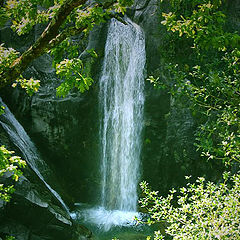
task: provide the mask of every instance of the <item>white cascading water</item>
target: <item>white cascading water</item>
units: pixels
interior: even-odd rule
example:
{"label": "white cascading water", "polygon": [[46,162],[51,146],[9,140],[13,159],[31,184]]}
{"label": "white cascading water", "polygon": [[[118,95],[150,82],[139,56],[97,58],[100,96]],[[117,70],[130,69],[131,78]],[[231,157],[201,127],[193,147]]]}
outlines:
{"label": "white cascading water", "polygon": [[126,25],[112,18],[108,31],[108,34],[105,49],[105,54],[100,84],[99,101],[101,125],[100,130],[100,137],[102,176],[101,207],[89,209],[75,213],[75,217],[87,222],[95,224],[99,227],[107,231],[113,226],[124,226],[132,224],[134,217],[138,215],[137,210],[137,189],[139,178],[139,172],[141,145],[141,136],[143,125],[144,85],[144,78],[143,74],[145,63],[145,41],[144,34],[139,26],[127,20],[128,24]]}
{"label": "white cascading water", "polygon": [[43,176],[40,172],[39,170],[40,168],[42,172],[47,171],[47,166],[45,162],[41,159],[37,150],[35,146],[25,131],[22,126],[16,119],[9,109],[3,102],[1,98],[0,99],[0,106],[4,106],[4,111],[5,113],[0,116],[0,123],[4,129],[5,129],[13,143],[15,144],[22,153],[27,163],[49,190],[53,195],[60,203],[65,210],[69,213],[68,207],[66,205],[58,193],[54,190],[51,187],[45,180]]}
{"label": "white cascading water", "polygon": [[144,87],[144,80],[143,73],[145,62],[145,46],[144,35],[140,27],[133,23],[125,25],[113,19],[109,27],[107,40],[105,48],[105,55],[102,75],[100,79],[100,91],[99,95],[101,119],[101,127],[100,136],[102,155],[102,204],[104,208],[111,210],[136,211],[137,205],[137,188],[139,177],[139,171],[141,144],[141,136],[143,121]]}

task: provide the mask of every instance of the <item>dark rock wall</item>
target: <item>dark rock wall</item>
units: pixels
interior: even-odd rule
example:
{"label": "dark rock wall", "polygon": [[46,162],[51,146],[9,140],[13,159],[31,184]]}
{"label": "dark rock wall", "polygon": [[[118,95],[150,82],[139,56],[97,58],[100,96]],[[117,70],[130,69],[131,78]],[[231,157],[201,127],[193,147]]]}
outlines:
{"label": "dark rock wall", "polygon": [[[184,99],[180,102],[173,98],[164,90],[154,89],[153,85],[146,81],[145,122],[145,126],[142,156],[142,179],[147,180],[153,188],[158,189],[161,194],[166,194],[168,190],[174,187],[178,187],[185,183],[184,175],[192,175],[195,177],[204,175],[208,178],[214,180],[216,176],[220,175],[221,170],[217,169],[214,163],[207,163],[199,156],[194,145],[194,135],[197,125],[197,119],[194,118],[189,108],[189,102]],[[169,39],[165,27],[161,24],[162,18],[162,12],[169,12],[169,5],[167,1],[160,2],[156,0],[142,0],[140,1],[135,1],[134,9],[129,14],[133,20],[139,24],[144,30],[146,39],[146,54],[147,58],[146,67],[146,77],[151,75],[159,77],[160,81],[174,83],[174,79],[169,74],[166,68],[168,64],[166,56],[168,53],[168,43]],[[178,53],[180,62],[185,56],[185,51],[189,51],[183,46],[179,46]],[[234,8],[236,14],[232,17],[231,24],[232,26],[238,22],[237,17],[236,8]],[[229,12],[233,6],[229,2]]]}
{"label": "dark rock wall", "polygon": [[[95,28],[92,32],[86,45],[86,49],[82,52],[81,57],[93,76],[95,82],[89,91],[83,94],[73,91],[65,99],[56,97],[56,88],[61,82],[57,77],[52,67],[52,60],[50,56],[46,54],[35,60],[25,73],[27,77],[33,76],[36,79],[41,79],[41,86],[38,93],[31,97],[27,96],[22,90],[18,89],[13,90],[9,88],[3,90],[1,95],[18,120],[23,126],[33,141],[36,145],[42,156],[58,179],[55,187],[71,207],[74,202],[89,202],[89,200],[97,201],[96,195],[99,184],[98,145],[98,98],[97,94],[98,88],[97,80],[101,71],[101,63],[103,55],[107,28],[103,25]],[[25,46],[25,40],[16,36],[12,38],[8,26],[1,31],[1,40],[9,46],[24,49],[29,45]],[[98,55],[98,59],[94,63],[85,50],[94,48]],[[39,26],[31,35],[32,40],[39,34]]]}
{"label": "dark rock wall", "polygon": [[[96,105],[96,86],[93,86],[90,91],[85,94],[80,94],[76,92],[71,93],[66,99],[56,98],[56,88],[60,83],[52,67],[52,58],[48,55],[44,55],[33,62],[32,66],[29,67],[25,73],[26,77],[31,76],[41,80],[41,87],[38,93],[31,97],[27,96],[21,89],[13,89],[9,87],[1,90],[1,95],[3,99],[18,120],[22,125],[35,144],[40,153],[42,158],[46,161],[52,173],[50,177],[46,179],[50,186],[58,192],[71,209],[74,202],[81,201],[86,201],[86,195],[95,192],[92,184],[96,174],[91,170],[95,168],[95,163],[97,148],[96,119],[98,115]],[[24,177],[15,185],[16,191],[10,204],[6,204],[0,203],[0,238],[9,235],[16,236],[19,240],[36,239],[91,239],[91,233],[83,227],[73,222],[69,215],[60,205],[41,181],[31,169],[24,169]],[[1,41],[6,43],[7,47],[13,47],[23,52],[39,34],[38,28],[32,32],[28,42],[24,37],[19,37],[12,33],[8,25],[0,31],[1,37]],[[22,155],[9,140],[8,137],[1,128],[1,144],[7,145],[8,149],[15,150],[17,155]],[[86,55],[86,61],[89,61]],[[88,199],[94,198],[88,196]]]}
{"label": "dark rock wall", "polygon": [[[194,121],[190,112],[183,103],[180,107],[170,96],[165,90],[154,89],[153,85],[146,81],[145,122],[144,142],[143,146],[142,159],[143,171],[142,178],[148,181],[152,187],[159,190],[163,194],[167,192],[169,188],[175,187],[184,182],[184,175],[188,175],[192,174],[192,165],[186,166],[186,160],[192,159],[196,157],[195,149],[192,144],[193,140],[194,126]],[[147,76],[151,75],[158,76],[161,81],[173,81],[167,73],[166,68],[167,61],[164,57],[166,36],[166,31],[161,22],[162,7],[167,11],[167,4],[160,6],[160,2],[156,0],[144,1],[137,1],[135,13],[133,19],[144,29],[146,38],[146,53],[147,57],[146,68]]]}

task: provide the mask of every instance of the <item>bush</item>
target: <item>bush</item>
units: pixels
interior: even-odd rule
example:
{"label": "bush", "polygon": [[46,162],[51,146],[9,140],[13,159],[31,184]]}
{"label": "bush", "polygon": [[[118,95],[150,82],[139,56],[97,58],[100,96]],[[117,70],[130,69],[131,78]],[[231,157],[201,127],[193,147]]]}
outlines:
{"label": "bush", "polygon": [[232,176],[228,173],[223,173],[223,182],[219,184],[216,184],[212,182],[206,182],[204,178],[200,177],[193,183],[188,183],[186,187],[180,188],[180,193],[176,196],[176,189],[171,189],[167,197],[158,196],[158,192],[154,191],[151,191],[146,182],[142,182],[140,186],[143,192],[144,197],[140,199],[140,205],[149,213],[149,217],[145,223],[151,225],[157,223],[166,223],[167,225],[164,236],[160,231],[156,231],[154,235],[154,240],[162,239],[166,236],[171,236],[174,240],[178,239],[191,240],[195,239],[199,240],[210,239],[240,239],[240,184],[240,172]]}

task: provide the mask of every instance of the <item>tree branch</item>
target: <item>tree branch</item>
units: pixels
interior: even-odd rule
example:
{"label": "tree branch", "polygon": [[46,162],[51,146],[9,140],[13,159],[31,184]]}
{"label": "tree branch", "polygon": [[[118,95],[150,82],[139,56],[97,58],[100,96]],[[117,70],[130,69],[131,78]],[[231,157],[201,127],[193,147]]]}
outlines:
{"label": "tree branch", "polygon": [[[20,76],[22,72],[24,72],[31,62],[35,59],[47,52],[54,47],[59,44],[65,39],[70,36],[73,36],[79,34],[85,30],[89,26],[84,25],[79,28],[73,27],[69,27],[59,33],[60,28],[67,18],[75,8],[85,4],[89,0],[66,0],[64,4],[61,5],[58,11],[54,17],[50,22],[36,42],[18,58],[14,61],[10,68],[5,71],[0,77],[0,88],[12,83],[14,81]],[[97,4],[105,9],[110,8],[113,4],[117,2],[116,0],[111,1],[104,4]],[[121,17],[116,14],[112,13],[107,17],[113,17],[115,18],[124,24],[127,24]]]}
{"label": "tree branch", "polygon": [[27,50],[17,59],[13,63],[9,70],[7,71],[1,76],[0,87],[2,87],[9,84],[17,78],[18,78],[20,74],[24,71],[33,60],[45,53],[50,45],[50,41],[55,38],[58,34],[60,26],[61,26],[72,11],[75,8],[86,3],[88,0],[66,0],[64,4],[60,7],[58,11],[54,17],[50,22],[44,31],[35,43]]}
{"label": "tree branch", "polygon": [[[49,51],[51,49],[60,43],[68,37],[77,35],[83,32],[89,26],[85,25],[80,28],[77,29],[76,27],[69,27],[64,30],[51,40],[50,41],[46,47],[45,52]],[[122,17],[115,13],[111,13],[107,16],[111,18],[115,18],[119,21],[126,25],[129,24],[125,21],[124,21]],[[100,6],[104,9],[110,8],[116,1],[111,1],[113,2],[108,2],[104,5],[100,4],[97,5]],[[104,19],[107,20],[108,20],[108,18]]]}
{"label": "tree branch", "polygon": [[45,53],[46,52],[53,48],[57,45],[59,44],[68,37],[77,35],[84,31],[87,27],[88,26],[84,26],[78,29],[74,27],[70,27],[64,30],[53,39],[49,42],[45,49]]}

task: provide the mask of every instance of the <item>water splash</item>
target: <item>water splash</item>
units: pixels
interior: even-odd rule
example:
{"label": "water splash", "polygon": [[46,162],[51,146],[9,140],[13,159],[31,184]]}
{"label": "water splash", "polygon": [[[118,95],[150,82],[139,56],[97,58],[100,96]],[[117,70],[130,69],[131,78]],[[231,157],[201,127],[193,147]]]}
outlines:
{"label": "water splash", "polygon": [[71,217],[85,223],[86,224],[90,226],[95,225],[93,226],[97,226],[98,230],[103,231],[105,232],[110,230],[113,227],[131,227],[136,226],[136,222],[135,218],[141,219],[141,214],[137,212],[133,212],[118,210],[107,210],[103,207],[99,207],[82,209],[79,206],[79,209],[71,214]]}

